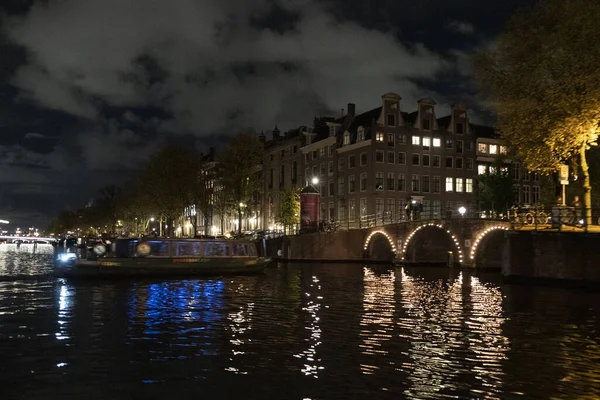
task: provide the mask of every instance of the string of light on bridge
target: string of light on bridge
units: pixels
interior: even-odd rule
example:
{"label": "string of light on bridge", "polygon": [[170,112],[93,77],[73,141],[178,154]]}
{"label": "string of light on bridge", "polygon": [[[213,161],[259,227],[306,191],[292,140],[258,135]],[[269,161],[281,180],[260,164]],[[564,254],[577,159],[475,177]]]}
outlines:
{"label": "string of light on bridge", "polygon": [[401,256],[401,260],[404,261],[407,248],[413,236],[419,231],[424,228],[431,227],[436,227],[441,229],[447,232],[451,237],[456,247],[458,252],[459,261],[462,265],[463,259],[463,255],[459,241],[456,237],[452,232],[439,224],[429,223],[420,226],[411,232],[404,243]]}
{"label": "string of light on bridge", "polygon": [[470,259],[472,260],[475,258],[476,252],[478,245],[485,236],[486,235],[490,232],[496,230],[508,230],[508,227],[497,225],[498,226],[493,226],[486,229],[478,235],[478,236],[474,242],[470,252]]}
{"label": "string of light on bridge", "polygon": [[371,238],[376,234],[381,234],[386,237],[390,244],[394,253],[396,253],[396,247],[393,241],[389,235],[383,230],[378,230],[370,233],[365,242],[364,249],[365,250],[367,250],[370,243]]}

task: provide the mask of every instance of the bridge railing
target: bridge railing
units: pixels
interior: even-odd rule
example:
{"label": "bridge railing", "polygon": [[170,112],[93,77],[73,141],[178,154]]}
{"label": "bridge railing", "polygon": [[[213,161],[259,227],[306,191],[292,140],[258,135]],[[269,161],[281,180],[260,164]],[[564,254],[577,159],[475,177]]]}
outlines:
{"label": "bridge railing", "polygon": [[362,229],[372,227],[376,227],[405,222],[460,219],[474,219],[504,221],[510,222],[512,229],[519,230],[580,230],[587,231],[592,230],[600,232],[600,208],[591,209],[587,210],[592,222],[591,226],[585,223],[586,210],[581,208],[557,206],[545,211],[542,207],[514,207],[503,212],[475,211],[464,210],[462,214],[458,210],[441,208],[425,210],[407,210],[407,212],[399,213],[389,211],[372,214],[368,214],[340,219],[322,220],[319,226],[320,231],[328,232],[340,230]]}
{"label": "bridge railing", "polygon": [[589,231],[600,232],[600,208],[583,208],[571,206],[554,206],[548,211],[534,207],[512,207],[508,212],[508,219],[513,229],[522,230],[547,230],[570,231]]}
{"label": "bridge railing", "polygon": [[398,213],[390,211],[386,211],[373,214],[368,214],[340,219],[323,220],[320,225],[320,231],[329,231],[359,229],[413,221],[420,221],[443,220],[462,218],[469,219],[475,218],[500,220],[507,219],[507,213],[494,215],[471,211],[466,211],[461,214],[458,210],[438,208],[420,211],[422,210],[407,210],[407,212]]}

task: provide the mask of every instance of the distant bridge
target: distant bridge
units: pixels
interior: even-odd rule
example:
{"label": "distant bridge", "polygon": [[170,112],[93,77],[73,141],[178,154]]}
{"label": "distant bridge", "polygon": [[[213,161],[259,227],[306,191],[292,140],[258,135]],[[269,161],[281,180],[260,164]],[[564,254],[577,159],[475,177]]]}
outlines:
{"label": "distant bridge", "polygon": [[35,237],[31,237],[27,236],[28,237],[14,236],[0,236],[0,242],[7,241],[5,242],[12,243],[16,241],[20,241],[23,243],[49,243],[49,244],[53,243],[57,241],[55,238]]}

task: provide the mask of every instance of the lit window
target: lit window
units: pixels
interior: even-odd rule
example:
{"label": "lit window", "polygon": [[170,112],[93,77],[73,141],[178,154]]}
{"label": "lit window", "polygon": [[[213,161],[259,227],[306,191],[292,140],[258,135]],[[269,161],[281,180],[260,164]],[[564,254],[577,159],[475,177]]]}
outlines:
{"label": "lit window", "polygon": [[507,147],[502,145],[500,147],[500,154],[507,154]]}
{"label": "lit window", "polygon": [[420,137],[418,136],[412,136],[412,145],[419,145],[420,143]]}
{"label": "lit window", "polygon": [[377,132],[376,135],[376,141],[379,142],[383,142],[384,140],[384,134],[381,132]]}
{"label": "lit window", "polygon": [[430,145],[431,141],[432,140],[428,137],[424,137],[422,140],[423,149],[425,150],[429,150]]}
{"label": "lit window", "polygon": [[463,179],[461,178],[456,178],[456,192],[463,192]]}
{"label": "lit window", "polygon": [[473,180],[469,178],[468,177],[465,181],[465,192],[470,193],[474,192],[473,191]]}
{"label": "lit window", "polygon": [[478,152],[483,153],[487,153],[487,144],[483,143],[479,143],[478,146]]}
{"label": "lit window", "polygon": [[440,138],[433,138],[433,147],[441,147],[441,142]]}
{"label": "lit window", "polygon": [[490,144],[489,147],[489,153],[492,154],[497,154],[497,145],[494,145]]}
{"label": "lit window", "polygon": [[343,145],[349,145],[350,143],[350,136],[348,132],[347,131],[344,135],[343,140]]}
{"label": "lit window", "polygon": [[446,186],[446,192],[452,192],[453,190],[453,178],[451,177],[446,177],[446,183],[445,188]]}
{"label": "lit window", "polygon": [[487,172],[487,168],[486,165],[480,164],[478,166],[478,175],[481,175],[486,173]]}

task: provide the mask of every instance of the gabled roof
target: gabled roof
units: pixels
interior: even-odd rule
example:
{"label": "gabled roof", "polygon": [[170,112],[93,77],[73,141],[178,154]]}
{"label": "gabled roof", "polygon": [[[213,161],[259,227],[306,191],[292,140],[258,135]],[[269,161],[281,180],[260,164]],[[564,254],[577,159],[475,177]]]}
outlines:
{"label": "gabled roof", "polygon": [[365,131],[370,130],[372,125],[373,121],[378,119],[381,113],[382,107],[378,107],[376,108],[361,114],[355,116],[347,129],[349,132],[353,134],[357,132],[358,127],[363,126],[365,129]]}

